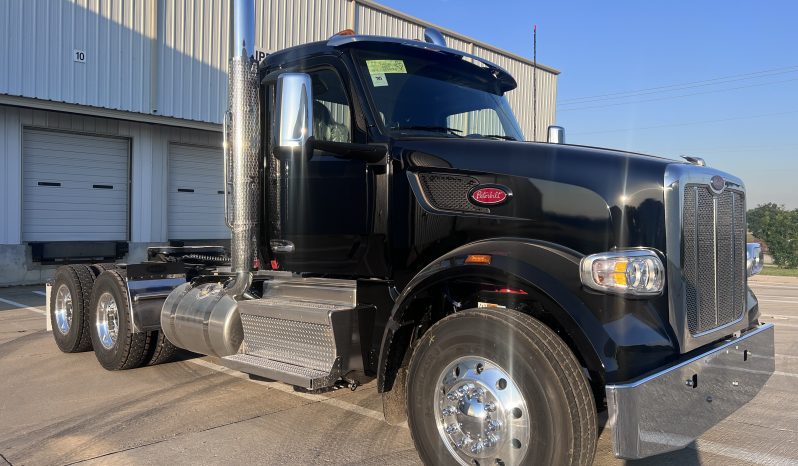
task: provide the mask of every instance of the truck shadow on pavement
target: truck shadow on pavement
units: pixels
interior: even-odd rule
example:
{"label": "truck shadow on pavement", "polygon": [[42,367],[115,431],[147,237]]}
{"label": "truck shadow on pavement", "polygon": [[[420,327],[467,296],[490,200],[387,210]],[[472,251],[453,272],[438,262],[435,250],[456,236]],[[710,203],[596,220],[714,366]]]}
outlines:
{"label": "truck shadow on pavement", "polygon": [[687,447],[677,451],[662,454],[639,460],[628,460],[624,463],[628,466],[662,466],[669,465],[692,466],[701,464],[700,455],[697,449],[698,447],[695,441],[690,443]]}

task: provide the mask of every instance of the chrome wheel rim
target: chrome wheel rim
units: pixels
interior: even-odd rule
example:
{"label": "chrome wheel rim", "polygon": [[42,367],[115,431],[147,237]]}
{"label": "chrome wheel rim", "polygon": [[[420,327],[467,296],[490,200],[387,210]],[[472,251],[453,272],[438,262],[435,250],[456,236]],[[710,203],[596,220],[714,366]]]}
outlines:
{"label": "chrome wheel rim", "polygon": [[71,326],[73,314],[73,304],[70,290],[65,284],[61,284],[57,289],[54,310],[54,314],[56,322],[56,326],[60,333],[64,335],[68,333]]}
{"label": "chrome wheel rim", "polygon": [[97,308],[96,326],[100,342],[103,347],[107,349],[113,348],[116,343],[118,335],[119,318],[117,305],[111,293],[105,292],[100,297],[98,301]]}
{"label": "chrome wheel rim", "polygon": [[448,365],[439,376],[435,389],[434,408],[437,427],[441,438],[452,456],[462,465],[520,465],[530,444],[530,418],[526,402],[518,386],[508,372],[496,363],[485,358],[470,356],[457,359]]}

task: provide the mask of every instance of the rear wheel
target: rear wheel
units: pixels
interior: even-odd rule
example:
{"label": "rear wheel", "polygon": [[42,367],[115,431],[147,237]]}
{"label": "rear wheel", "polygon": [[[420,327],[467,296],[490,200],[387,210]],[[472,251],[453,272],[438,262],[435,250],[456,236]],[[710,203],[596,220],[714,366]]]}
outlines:
{"label": "rear wheel", "polygon": [[152,332],[131,333],[129,301],[126,285],[124,281],[125,274],[124,270],[108,270],[101,273],[95,281],[90,307],[91,337],[96,357],[102,366],[109,370],[123,370],[137,367],[145,363],[148,355]]}
{"label": "rear wheel", "polygon": [[412,437],[422,459],[426,464],[445,465],[536,465],[540,464],[587,465],[591,463],[595,452],[597,428],[592,392],[578,362],[565,343],[550,329],[536,319],[513,310],[491,311],[471,309],[447,317],[433,325],[419,341],[410,362],[407,386],[408,418]]}
{"label": "rear wheel", "polygon": [[49,312],[55,341],[61,351],[67,353],[83,352],[92,349],[92,344],[90,336],[88,310],[94,277],[89,268],[83,265],[70,265],[59,267],[54,278]]}

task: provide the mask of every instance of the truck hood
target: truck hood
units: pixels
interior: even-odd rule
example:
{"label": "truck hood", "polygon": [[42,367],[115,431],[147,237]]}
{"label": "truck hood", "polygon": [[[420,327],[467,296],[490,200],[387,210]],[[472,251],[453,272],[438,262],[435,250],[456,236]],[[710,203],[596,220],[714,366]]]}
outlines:
{"label": "truck hood", "polygon": [[647,246],[665,251],[664,193],[663,189],[665,169],[669,164],[681,162],[663,158],[634,153],[580,146],[476,139],[434,138],[405,138],[392,141],[392,157],[400,160],[409,173],[443,173],[472,176],[481,184],[496,184],[509,187],[514,194],[512,201],[490,213],[513,219],[506,223],[507,234],[554,241],[586,254],[621,247]]}

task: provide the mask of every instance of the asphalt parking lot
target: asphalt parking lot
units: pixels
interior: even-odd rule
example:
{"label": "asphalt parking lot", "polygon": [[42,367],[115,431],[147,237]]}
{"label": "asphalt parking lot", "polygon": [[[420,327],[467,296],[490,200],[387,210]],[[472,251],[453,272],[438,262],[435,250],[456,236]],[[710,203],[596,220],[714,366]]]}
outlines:
{"label": "asphalt parking lot", "polygon": [[[103,371],[91,353],[61,354],[45,329],[43,287],[0,288],[0,465],[125,464],[340,464],[408,465],[420,463],[406,428],[389,426],[382,421],[381,401],[373,382],[353,391],[341,390],[320,395],[295,392],[291,387],[277,383],[250,380],[246,375],[220,367],[212,358],[189,359],[165,365],[115,373]],[[757,277],[751,283],[759,298],[764,320],[776,324],[776,372],[757,398],[684,450],[629,464],[662,465],[691,465],[798,464],[798,279]],[[624,464],[613,457],[607,429],[600,437],[595,465]]]}

